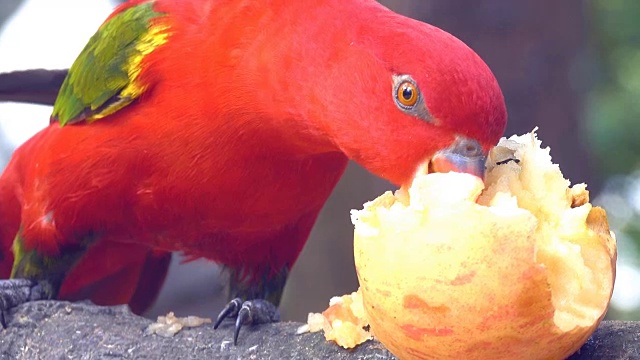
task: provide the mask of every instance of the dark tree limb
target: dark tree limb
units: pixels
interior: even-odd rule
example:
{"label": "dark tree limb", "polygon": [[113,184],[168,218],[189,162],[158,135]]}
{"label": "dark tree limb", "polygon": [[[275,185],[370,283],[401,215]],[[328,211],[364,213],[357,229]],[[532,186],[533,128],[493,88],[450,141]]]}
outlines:
{"label": "dark tree limb", "polygon": [[[396,360],[378,341],[369,341],[352,350],[346,350],[325,340],[321,333],[295,335],[300,323],[283,322],[255,326],[245,332],[237,346],[232,345],[234,321],[225,321],[217,331],[210,324],[183,330],[171,338],[145,334],[145,328],[152,322],[130,312],[126,306],[102,307],[86,303],[74,303],[51,301],[37,301],[20,305],[9,312],[7,330],[0,330],[0,359],[116,358],[121,359],[253,359],[267,360],[272,359]],[[640,322],[604,321],[593,335],[570,360],[604,359],[611,360],[640,359]]]}

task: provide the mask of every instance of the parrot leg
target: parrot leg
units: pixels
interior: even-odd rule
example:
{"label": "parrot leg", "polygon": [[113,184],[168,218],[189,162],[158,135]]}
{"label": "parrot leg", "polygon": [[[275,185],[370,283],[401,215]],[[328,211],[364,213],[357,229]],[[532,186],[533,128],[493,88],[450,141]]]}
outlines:
{"label": "parrot leg", "polygon": [[280,321],[280,314],[277,307],[280,301],[285,285],[288,273],[288,269],[284,269],[280,273],[269,279],[253,284],[241,281],[237,272],[232,271],[232,276],[229,285],[229,293],[233,298],[223,309],[219,314],[214,324],[216,330],[225,318],[236,317],[234,333],[234,345],[237,345],[237,341],[240,330],[244,325],[253,325],[262,324]]}
{"label": "parrot leg", "polygon": [[37,251],[25,249],[21,232],[18,232],[13,244],[14,262],[10,280],[0,281],[0,323],[6,329],[5,313],[10,309],[21,304],[31,301],[52,299],[56,298],[67,273],[94,242],[94,236],[87,237],[78,244],[66,246],[60,249],[60,253],[54,257],[45,256]]}

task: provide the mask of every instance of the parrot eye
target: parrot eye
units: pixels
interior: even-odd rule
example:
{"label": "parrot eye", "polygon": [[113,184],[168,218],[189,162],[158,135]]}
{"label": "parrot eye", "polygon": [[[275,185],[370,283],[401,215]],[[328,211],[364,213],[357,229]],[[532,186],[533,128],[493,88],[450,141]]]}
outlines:
{"label": "parrot eye", "polygon": [[434,121],[424,103],[422,94],[415,80],[409,75],[393,75],[393,97],[398,108],[408,114],[419,118],[425,121],[433,123]]}
{"label": "parrot eye", "polygon": [[397,100],[402,106],[411,107],[417,103],[418,99],[418,90],[415,85],[415,84],[409,81],[405,81],[400,84],[397,90],[396,96]]}

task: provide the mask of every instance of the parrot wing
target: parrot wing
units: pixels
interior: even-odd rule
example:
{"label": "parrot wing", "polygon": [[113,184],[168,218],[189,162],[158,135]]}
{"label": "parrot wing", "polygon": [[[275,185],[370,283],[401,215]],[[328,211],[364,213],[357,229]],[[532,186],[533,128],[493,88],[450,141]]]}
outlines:
{"label": "parrot wing", "polygon": [[107,116],[125,107],[147,90],[149,85],[142,82],[140,78],[144,58],[167,41],[169,34],[169,27],[163,19],[167,15],[154,11],[152,2],[125,6],[105,21],[98,31],[93,35],[72,66],[61,87],[54,105],[51,122],[59,122],[61,126],[82,121],[90,122]]}

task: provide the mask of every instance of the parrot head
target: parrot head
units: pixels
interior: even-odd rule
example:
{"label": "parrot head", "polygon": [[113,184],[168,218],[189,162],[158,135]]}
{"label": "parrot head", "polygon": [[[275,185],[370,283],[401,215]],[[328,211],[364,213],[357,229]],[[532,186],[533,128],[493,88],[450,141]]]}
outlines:
{"label": "parrot head", "polygon": [[314,93],[306,97],[307,101],[320,98],[313,106],[324,106],[326,111],[318,115],[315,122],[347,156],[373,173],[398,185],[408,184],[417,171],[447,172],[452,170],[483,176],[486,154],[498,141],[506,126],[507,112],[502,92],[492,72],[476,53],[457,38],[433,26],[384,10],[380,12],[372,11],[360,16],[372,16],[352,32],[346,31],[333,43],[340,48],[338,52],[324,59],[322,66],[330,69],[314,84]]}

